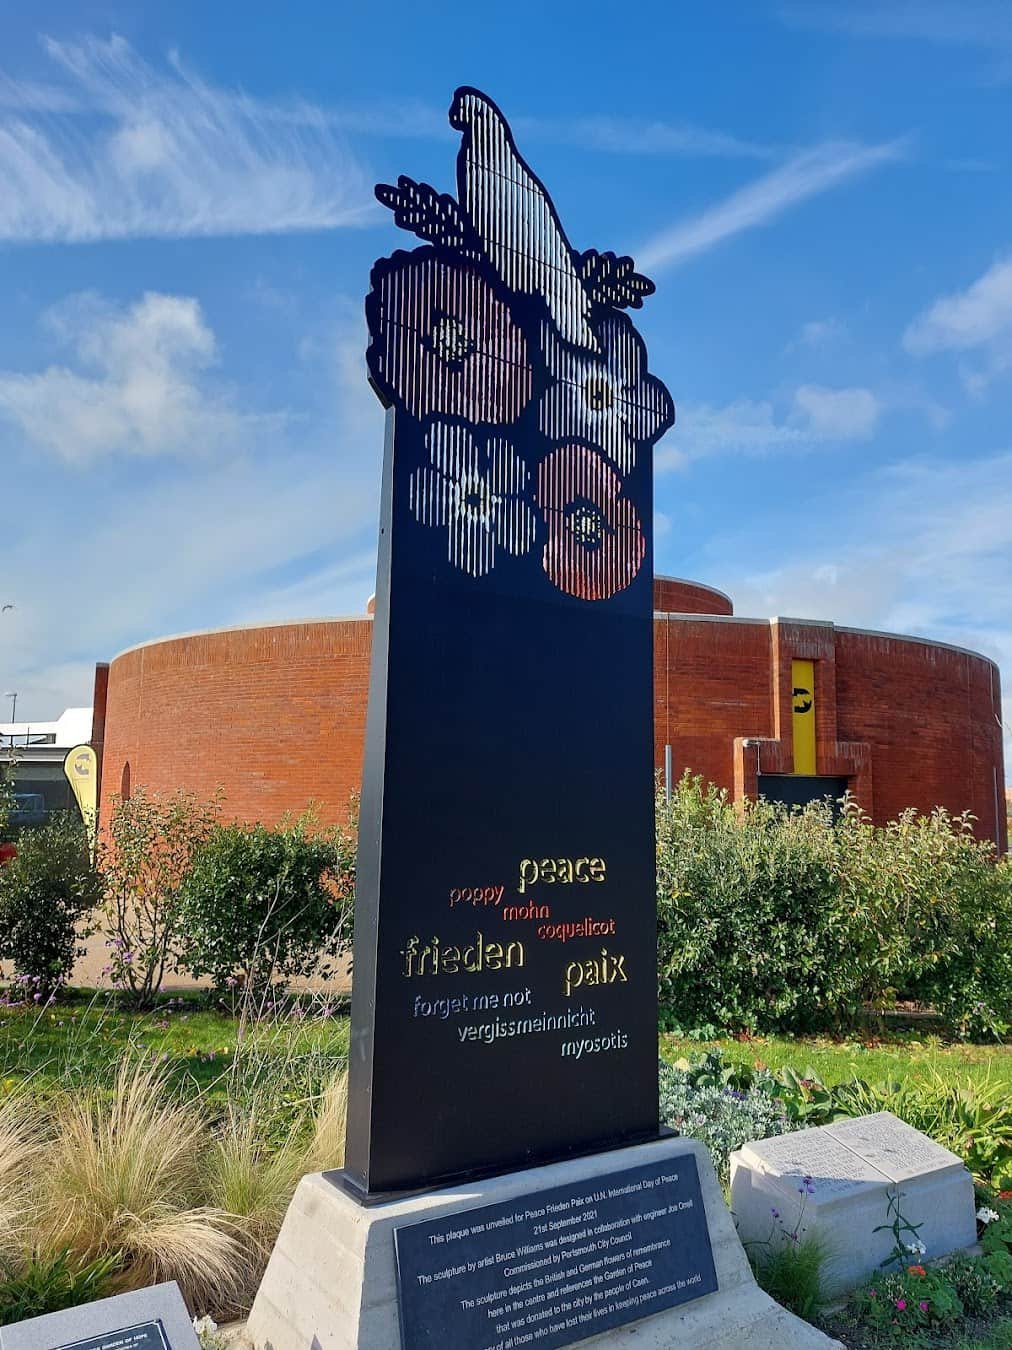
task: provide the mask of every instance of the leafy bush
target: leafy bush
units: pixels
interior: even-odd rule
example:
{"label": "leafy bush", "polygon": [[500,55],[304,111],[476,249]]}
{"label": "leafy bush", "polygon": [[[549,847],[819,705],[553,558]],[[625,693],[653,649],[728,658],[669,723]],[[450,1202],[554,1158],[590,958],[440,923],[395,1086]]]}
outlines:
{"label": "leafy bush", "polygon": [[660,1004],[668,1015],[682,1023],[714,1022],[725,1028],[802,1027],[853,1009],[856,997],[848,964],[855,936],[853,915],[836,882],[833,834],[826,808],[815,806],[794,815],[766,802],[753,803],[743,812],[727,800],[726,792],[685,776],[669,803],[658,801],[658,964]]}
{"label": "leafy bush", "polygon": [[660,1114],[662,1122],[684,1135],[700,1140],[709,1151],[719,1178],[726,1184],[729,1172],[729,1154],[747,1142],[789,1132],[799,1126],[789,1118],[782,1104],[763,1091],[750,1088],[740,1089],[731,1085],[719,1054],[711,1053],[674,1065],[659,1063]]}
{"label": "leafy bush", "polygon": [[232,825],[215,827],[196,850],[180,893],[179,914],[188,938],[179,963],[197,977],[209,976],[216,990],[238,987],[259,992],[273,982],[310,974],[321,956],[334,956],[349,946],[351,938],[354,841],[349,832],[340,829],[311,834],[307,817],[273,830],[259,824],[251,828]]}
{"label": "leafy bush", "polygon": [[102,867],[106,879],[105,930],[111,980],[139,1007],[151,1006],[166,972],[179,954],[181,934],[179,891],[196,849],[209,835],[219,812],[219,797],[206,804],[184,790],[163,796],[138,787],[129,798],[113,798]]}
{"label": "leafy bush", "polygon": [[961,1302],[966,1314],[974,1317],[983,1315],[990,1311],[1002,1293],[1002,1285],[982,1260],[973,1258],[961,1252],[947,1260],[941,1267],[941,1272],[953,1287]]}
{"label": "leafy bush", "polygon": [[82,825],[67,816],[53,818],[39,829],[25,832],[20,837],[17,856],[0,869],[0,955],[13,961],[16,971],[33,982],[35,1000],[43,1001],[68,977],[78,953],[78,925],[102,900],[102,879],[92,863],[87,835]]}
{"label": "leafy bush", "polygon": [[993,846],[974,839],[970,816],[953,817],[940,808],[925,817],[908,810],[884,828],[874,827],[850,801],[835,824],[827,804],[814,803],[799,811],[763,801],[734,805],[724,792],[686,774],[669,802],[658,798],[658,979],[662,1026],[715,1024],[723,1029],[805,1030],[815,1023],[843,1023],[867,1003],[886,1008],[902,997],[933,1005],[951,1029],[959,1035],[1002,1037],[1012,1026],[1012,966],[1004,956],[1012,947],[1012,862],[996,862]]}

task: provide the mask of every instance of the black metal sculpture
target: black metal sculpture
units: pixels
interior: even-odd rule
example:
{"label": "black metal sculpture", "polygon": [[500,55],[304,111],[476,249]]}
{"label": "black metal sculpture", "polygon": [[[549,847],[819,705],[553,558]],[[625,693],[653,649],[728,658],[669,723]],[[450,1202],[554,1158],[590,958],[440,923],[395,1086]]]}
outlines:
{"label": "black metal sculpture", "polygon": [[362,814],[356,927],[347,1180],[363,1196],[530,1163],[657,1132],[653,850],[651,448],[674,421],[672,398],[647,368],[646,348],[627,313],[655,289],[627,257],[572,249],[546,190],[521,156],[500,109],[477,89],[458,89],[449,120],[461,132],[456,199],[406,177],[375,190],[400,225],[427,242],[375,263],[367,306],[370,378],[389,413]]}

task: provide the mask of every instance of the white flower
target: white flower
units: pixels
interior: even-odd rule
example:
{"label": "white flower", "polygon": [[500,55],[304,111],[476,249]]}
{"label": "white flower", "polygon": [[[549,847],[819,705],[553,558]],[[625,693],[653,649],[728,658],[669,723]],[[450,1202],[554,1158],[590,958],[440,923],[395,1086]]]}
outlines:
{"label": "white flower", "polygon": [[539,429],[553,442],[574,439],[599,448],[624,475],[634,467],[638,447],[655,441],[674,421],[674,406],[665,385],[647,373],[646,347],[626,314],[611,311],[599,326],[601,357],[567,348],[546,324],[542,329],[542,347],[552,380],[539,406]]}
{"label": "white flower", "polygon": [[194,1318],[193,1323],[194,1330],[198,1336],[205,1334],[214,1334],[218,1329],[218,1325],[208,1314],[200,1318]]}
{"label": "white flower", "polygon": [[996,1211],[988,1207],[983,1206],[976,1212],[976,1217],[978,1221],[986,1225],[999,1220],[1000,1216]]}
{"label": "white flower", "polygon": [[448,557],[453,564],[475,577],[485,576],[494,565],[497,547],[519,557],[529,551],[535,539],[536,518],[530,505],[522,496],[531,475],[508,441],[501,437],[490,438],[482,454],[467,427],[437,421],[426,436],[432,465],[417,469],[410,478],[410,505],[415,516],[422,524],[448,527]]}
{"label": "white flower", "polygon": [[926,1254],[927,1249],[924,1243],[919,1240],[915,1240],[905,1244],[905,1249],[909,1254],[922,1255]]}

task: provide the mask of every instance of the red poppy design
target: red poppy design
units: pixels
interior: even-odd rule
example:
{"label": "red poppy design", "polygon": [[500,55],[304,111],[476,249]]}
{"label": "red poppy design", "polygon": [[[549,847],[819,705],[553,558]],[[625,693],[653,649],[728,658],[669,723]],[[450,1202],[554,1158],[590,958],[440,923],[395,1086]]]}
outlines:
{"label": "red poppy design", "polygon": [[416,419],[433,413],[462,418],[472,423],[510,424],[517,419],[532,396],[533,376],[525,339],[508,308],[474,266],[465,261],[447,261],[429,247],[376,262],[366,310],[371,337],[367,358],[374,385],[387,405],[398,401]]}
{"label": "red poppy design", "polygon": [[582,445],[570,445],[551,452],[540,466],[538,477],[538,502],[544,514],[549,534],[543,554],[543,566],[552,583],[565,592],[590,601],[604,600],[629,586],[639,571],[646,552],[646,540],[635,505],[621,494],[621,479],[599,454]]}

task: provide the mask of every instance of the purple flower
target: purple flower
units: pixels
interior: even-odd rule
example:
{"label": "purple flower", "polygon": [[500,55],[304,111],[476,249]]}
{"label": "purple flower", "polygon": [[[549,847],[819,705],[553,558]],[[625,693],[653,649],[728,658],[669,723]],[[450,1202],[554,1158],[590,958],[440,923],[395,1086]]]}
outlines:
{"label": "purple flower", "polygon": [[906,1309],[907,1305],[906,1301],[903,1299],[894,1299],[895,1306],[899,1311],[903,1311]]}
{"label": "purple flower", "polygon": [[929,1309],[929,1302],[921,1300],[919,1304],[920,1310],[926,1313]]}
{"label": "purple flower", "polygon": [[780,1219],[780,1212],[775,1206],[771,1210],[772,1217],[779,1222]]}

